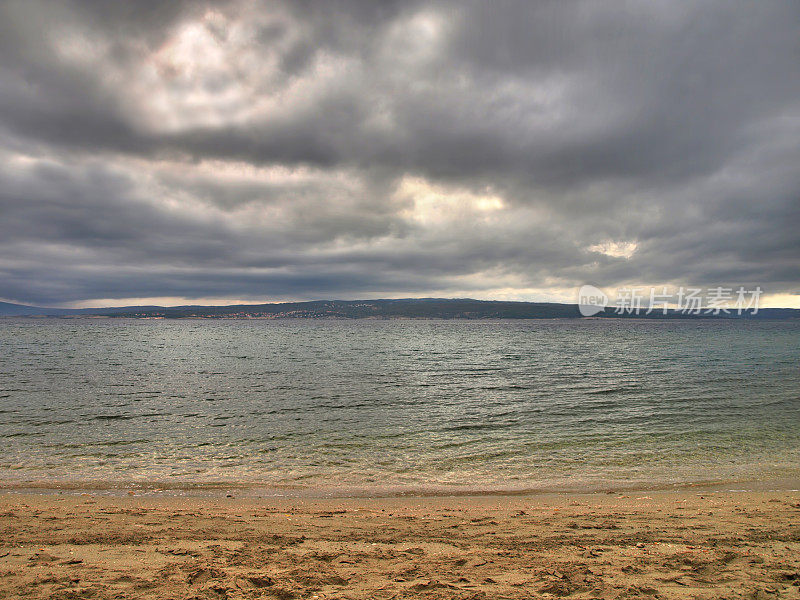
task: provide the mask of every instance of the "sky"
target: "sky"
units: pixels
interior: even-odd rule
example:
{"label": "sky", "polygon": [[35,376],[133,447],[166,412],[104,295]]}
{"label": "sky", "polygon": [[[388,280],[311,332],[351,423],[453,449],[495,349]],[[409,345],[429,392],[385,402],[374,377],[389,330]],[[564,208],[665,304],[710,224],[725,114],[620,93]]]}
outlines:
{"label": "sky", "polygon": [[764,305],[800,307],[800,3],[779,1],[515,2],[347,2],[150,2],[3,0],[0,4],[0,300],[49,306],[258,302],[334,298],[446,297],[571,302],[586,282],[608,289],[630,286],[762,287]]}

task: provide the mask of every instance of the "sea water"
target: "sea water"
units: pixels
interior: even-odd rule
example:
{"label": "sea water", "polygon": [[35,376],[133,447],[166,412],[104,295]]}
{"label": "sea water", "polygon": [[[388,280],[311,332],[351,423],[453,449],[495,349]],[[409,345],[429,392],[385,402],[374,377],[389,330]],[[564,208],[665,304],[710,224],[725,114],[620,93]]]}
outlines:
{"label": "sea water", "polygon": [[798,481],[800,470],[800,321],[623,320],[435,321],[0,319],[0,485],[150,486],[239,485],[306,493],[494,492],[532,490],[577,490],[719,482]]}

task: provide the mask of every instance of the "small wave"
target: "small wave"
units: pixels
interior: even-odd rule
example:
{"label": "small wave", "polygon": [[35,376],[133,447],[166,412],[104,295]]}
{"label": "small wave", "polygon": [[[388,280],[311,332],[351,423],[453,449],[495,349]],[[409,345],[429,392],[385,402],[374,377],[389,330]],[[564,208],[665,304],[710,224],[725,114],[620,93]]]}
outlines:
{"label": "small wave", "polygon": [[129,420],[134,418],[134,416],[128,415],[97,415],[92,419],[104,421],[108,420]]}
{"label": "small wave", "polygon": [[442,429],[444,431],[465,431],[474,430],[497,429],[502,429],[511,426],[511,423],[479,423],[477,424],[470,424],[450,426]]}
{"label": "small wave", "polygon": [[533,389],[533,387],[524,385],[514,384],[507,385],[500,385],[480,387],[481,390],[494,391],[524,390]]}
{"label": "small wave", "polygon": [[618,393],[631,392],[636,391],[636,388],[626,387],[614,387],[610,388],[606,388],[597,390],[583,392],[587,395],[605,395]]}

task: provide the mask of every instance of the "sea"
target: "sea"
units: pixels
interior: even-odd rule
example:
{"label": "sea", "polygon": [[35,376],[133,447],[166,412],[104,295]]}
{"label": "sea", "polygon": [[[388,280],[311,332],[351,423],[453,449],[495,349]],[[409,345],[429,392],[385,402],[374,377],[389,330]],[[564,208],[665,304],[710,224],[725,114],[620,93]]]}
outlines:
{"label": "sea", "polygon": [[594,319],[550,320],[166,320],[84,319],[0,319],[0,488],[180,491],[231,489],[277,496],[516,493],[542,491],[585,491],[720,485],[735,489],[797,486],[800,479],[800,321]]}

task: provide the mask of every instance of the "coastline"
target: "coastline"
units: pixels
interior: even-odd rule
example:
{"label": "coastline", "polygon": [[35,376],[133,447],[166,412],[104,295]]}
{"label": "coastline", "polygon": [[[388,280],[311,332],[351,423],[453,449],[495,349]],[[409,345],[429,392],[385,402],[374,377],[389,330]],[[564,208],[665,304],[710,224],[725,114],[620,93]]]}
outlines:
{"label": "coastline", "polygon": [[221,599],[226,598],[454,598],[467,599],[553,597],[592,598],[800,598],[800,493],[792,491],[701,491],[685,490],[576,494],[355,498],[302,498],[206,497],[128,495],[0,493],[0,597]]}
{"label": "coastline", "polygon": [[258,481],[195,481],[155,480],[151,481],[131,480],[38,480],[17,481],[0,479],[0,495],[11,493],[52,495],[86,493],[111,496],[136,495],[159,497],[181,496],[214,498],[231,494],[243,498],[345,499],[382,498],[493,497],[509,497],[551,495],[571,495],[660,492],[800,492],[800,477],[771,478],[759,479],[701,480],[643,483],[604,482],[592,485],[561,486],[557,485],[487,486],[465,485],[452,486],[438,485],[425,486],[375,485],[305,486],[294,484],[279,485]]}

